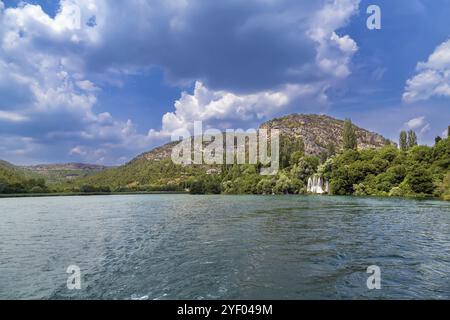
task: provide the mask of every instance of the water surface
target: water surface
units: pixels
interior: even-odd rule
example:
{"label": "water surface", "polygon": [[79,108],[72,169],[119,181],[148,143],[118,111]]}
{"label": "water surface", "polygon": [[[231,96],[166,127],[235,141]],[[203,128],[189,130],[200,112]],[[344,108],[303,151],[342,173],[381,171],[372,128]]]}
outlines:
{"label": "water surface", "polygon": [[[0,299],[293,299],[431,298],[436,299],[450,298],[450,202],[338,197],[258,196],[126,195],[111,196],[0,199]],[[68,265],[79,265],[82,273],[82,290],[67,290]],[[368,290],[366,268],[374,264],[381,268],[382,290]]]}

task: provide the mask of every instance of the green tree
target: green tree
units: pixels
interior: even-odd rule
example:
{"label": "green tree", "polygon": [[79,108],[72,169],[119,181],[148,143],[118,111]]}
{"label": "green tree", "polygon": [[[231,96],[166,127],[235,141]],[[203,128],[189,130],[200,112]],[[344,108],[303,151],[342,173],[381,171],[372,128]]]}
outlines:
{"label": "green tree", "polygon": [[439,143],[441,140],[442,142],[442,138],[439,136],[438,135],[435,139],[435,145]]}
{"label": "green tree", "polygon": [[307,183],[309,177],[310,177],[315,173],[316,173],[317,168],[319,165],[319,159],[316,157],[309,156],[305,156],[300,159],[297,164],[294,165],[291,170],[291,175],[296,178],[302,181],[304,182],[302,183]]}
{"label": "green tree", "polygon": [[430,172],[420,165],[415,165],[410,168],[408,173],[406,179],[410,187],[415,193],[422,194],[432,194],[434,187],[433,182],[433,178]]}
{"label": "green tree", "polygon": [[298,160],[304,153],[304,141],[300,138],[293,138],[286,135],[280,135],[280,168],[283,169],[288,167],[292,165],[294,161]]}
{"label": "green tree", "polygon": [[356,150],[357,148],[357,139],[355,130],[353,125],[350,119],[346,119],[344,124],[343,137],[343,145],[345,150]]}
{"label": "green tree", "polygon": [[399,140],[399,144],[400,148],[402,151],[406,151],[408,149],[407,132],[405,131],[401,131]]}
{"label": "green tree", "polygon": [[438,195],[442,197],[443,201],[444,200],[450,201],[450,172],[448,172],[444,177],[444,178],[441,184],[440,182],[437,192],[438,190]]}
{"label": "green tree", "polygon": [[190,185],[189,192],[192,194],[205,194],[205,185],[203,180],[201,179],[196,179],[192,181]]}
{"label": "green tree", "polygon": [[290,194],[297,193],[296,190],[298,187],[296,184],[296,182],[289,178],[285,173],[281,173],[278,178],[274,187],[273,188],[273,192],[276,194]]}
{"label": "green tree", "polygon": [[265,179],[261,179],[257,185],[257,193],[260,194],[267,195],[271,195],[273,192],[273,187],[275,186],[276,182],[274,179],[270,178],[263,178]]}
{"label": "green tree", "polygon": [[416,133],[412,130],[409,130],[408,135],[408,148],[411,148],[418,145],[417,137]]}

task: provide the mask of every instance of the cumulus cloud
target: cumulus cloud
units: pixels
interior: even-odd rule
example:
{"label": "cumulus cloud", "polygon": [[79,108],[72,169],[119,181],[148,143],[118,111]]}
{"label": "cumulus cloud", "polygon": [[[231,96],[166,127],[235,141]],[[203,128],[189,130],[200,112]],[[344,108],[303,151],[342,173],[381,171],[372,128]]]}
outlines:
{"label": "cumulus cloud", "polygon": [[253,124],[257,121],[267,118],[283,110],[298,98],[322,100],[322,104],[326,101],[326,97],[318,86],[310,85],[287,85],[276,91],[266,91],[249,94],[237,94],[227,91],[219,91],[211,90],[206,87],[200,82],[196,82],[193,94],[183,92],[180,99],[175,102],[175,111],[166,113],[163,117],[162,122],[162,130],[158,131],[151,129],[148,136],[155,137],[170,137],[171,134],[179,130],[192,130],[194,121],[201,121],[205,122],[210,126],[226,129],[232,122],[234,127],[239,126],[240,124],[248,126]]}
{"label": "cumulus cloud", "polygon": [[420,117],[414,118],[406,122],[405,125],[406,125],[408,129],[417,129],[421,127],[425,124],[425,117],[421,116],[423,117]]}
{"label": "cumulus cloud", "polygon": [[[326,100],[326,90],[349,75],[351,59],[359,47],[348,35],[339,35],[339,31],[358,10],[359,0],[332,1],[328,0],[312,1],[283,0],[274,2],[257,0],[224,2],[192,0],[123,1],[112,3],[106,0],[61,0],[59,10],[53,18],[39,6],[22,2],[16,7],[5,8],[0,0],[0,93],[3,99],[0,103],[0,139],[13,136],[15,140],[29,139],[19,153],[31,160],[50,150],[95,162],[115,163],[131,153],[147,148],[158,138],[167,137],[169,132],[188,126],[194,120],[201,120],[221,126],[263,119],[291,107],[300,100],[321,106]],[[122,121],[115,119],[112,112],[99,113],[95,111],[102,88],[119,83],[124,76],[136,74],[154,66],[164,69],[168,82],[182,86],[196,82],[193,94],[184,92],[175,104],[175,110],[164,115],[161,128],[140,134],[132,120]]]}
{"label": "cumulus cloud", "polygon": [[431,124],[427,122],[425,116],[421,116],[411,119],[405,123],[405,127],[408,129],[413,130],[418,132],[419,136],[423,136],[423,135],[431,130]]}
{"label": "cumulus cloud", "polygon": [[403,100],[407,102],[413,102],[422,100],[426,100],[434,96],[439,97],[450,97],[450,39],[437,47],[433,53],[429,57],[427,61],[423,62],[419,62],[416,68],[417,74],[412,78],[407,80],[405,91],[403,95]]}
{"label": "cumulus cloud", "polygon": [[[175,104],[175,111],[166,113],[162,120],[162,127],[161,131],[150,130],[149,135],[154,137],[169,136],[177,130],[191,129],[193,121],[205,121],[218,127],[232,123],[237,127],[243,120],[250,124],[255,124],[254,120],[266,119],[271,116],[287,109],[302,98],[303,104],[311,103],[318,108],[327,101],[326,90],[336,82],[350,75],[350,66],[351,58],[358,49],[356,42],[347,35],[341,36],[337,35],[336,30],[347,24],[350,17],[356,13],[358,9],[359,1],[345,0],[343,1],[326,1],[321,4],[302,25],[297,23],[305,16],[297,16],[295,29],[310,39],[302,42],[315,49],[314,58],[309,55],[309,60],[296,59],[296,64],[290,65],[284,73],[284,77],[278,79],[275,89],[256,90],[249,93],[241,93],[230,90],[214,90],[208,87],[204,83],[197,81],[192,95],[184,92],[181,98]],[[268,66],[261,66],[257,68],[269,68],[271,74],[279,74]],[[238,86],[241,80],[233,78],[233,82]],[[238,71],[235,75],[241,78],[242,74]],[[214,88],[215,82],[207,81]],[[284,13],[292,19],[292,14]],[[271,81],[275,80],[272,75]]]}
{"label": "cumulus cloud", "polygon": [[[124,152],[140,150],[144,147],[150,147],[148,135],[138,134],[130,120],[124,122],[113,119],[110,113],[95,114],[94,108],[97,102],[97,94],[100,88],[87,78],[88,74],[73,62],[72,44],[87,40],[91,41],[93,37],[86,28],[80,28],[73,11],[74,1],[63,0],[58,14],[52,19],[37,5],[23,4],[18,7],[0,10],[0,91],[2,98],[0,105],[0,136],[3,144],[12,140],[24,146],[16,151],[3,153],[20,162],[24,159],[40,159],[45,150],[53,150],[48,154],[59,153],[58,157],[63,157],[67,154],[94,162],[105,161],[114,165]],[[27,140],[26,144],[22,143],[20,136]],[[98,149],[108,150],[100,155]],[[70,145],[82,143],[83,147]]]}

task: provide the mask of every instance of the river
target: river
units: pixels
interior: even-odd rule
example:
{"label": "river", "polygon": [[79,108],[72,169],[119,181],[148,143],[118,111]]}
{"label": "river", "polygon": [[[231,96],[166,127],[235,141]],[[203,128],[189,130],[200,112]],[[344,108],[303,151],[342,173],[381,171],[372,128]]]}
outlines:
{"label": "river", "polygon": [[[319,196],[203,196],[181,195],[122,195],[113,196],[26,198],[0,199],[0,299],[380,299],[450,298],[450,202]],[[381,290],[369,290],[366,283],[369,276],[367,268],[374,265],[380,269]],[[79,266],[81,290],[68,290],[68,266]]]}

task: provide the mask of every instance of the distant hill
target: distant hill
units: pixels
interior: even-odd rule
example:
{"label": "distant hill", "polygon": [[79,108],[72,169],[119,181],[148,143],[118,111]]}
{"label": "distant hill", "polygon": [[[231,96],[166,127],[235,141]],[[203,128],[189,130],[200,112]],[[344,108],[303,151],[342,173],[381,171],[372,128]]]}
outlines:
{"label": "distant hill", "polygon": [[17,182],[21,181],[25,178],[21,171],[17,167],[6,161],[2,160],[0,160],[0,180],[11,181]]}
{"label": "distant hill", "polygon": [[31,173],[41,177],[45,178],[47,182],[51,184],[55,183],[59,183],[78,178],[86,177],[90,175],[96,174],[110,168],[105,166],[99,165],[90,164],[74,163],[67,163],[65,164],[46,164],[31,166],[23,166],[18,168],[22,169],[26,173]]}
{"label": "distant hill", "polygon": [[35,179],[44,178],[44,177],[23,167],[17,166],[3,160],[0,160],[0,170],[1,168],[4,172],[8,171],[11,174],[13,174],[21,179]]}
{"label": "distant hill", "polygon": [[[38,183],[33,182],[29,183],[29,179],[22,170],[6,161],[0,160],[0,194],[5,193],[19,193],[26,192],[30,190],[37,184],[43,185],[43,179]],[[38,190],[43,190],[42,188]]]}
{"label": "distant hill", "polygon": [[[191,177],[206,172],[214,166],[198,165],[185,167],[174,165],[170,158],[172,149],[178,142],[171,142],[140,155],[125,165],[112,169],[103,171],[99,173],[76,181],[77,184],[101,185],[116,187],[133,187],[147,185],[163,185],[172,184],[177,185]],[[333,145],[338,152],[343,147],[342,136],[345,121],[322,115],[306,115],[294,114],[288,116],[277,118],[262,124],[260,128],[272,128],[279,129],[281,133],[295,140],[302,139],[305,146],[305,151],[307,155],[319,156],[321,152],[326,151],[329,145]],[[378,149],[392,142],[376,133],[355,126],[359,149],[373,148]]]}

